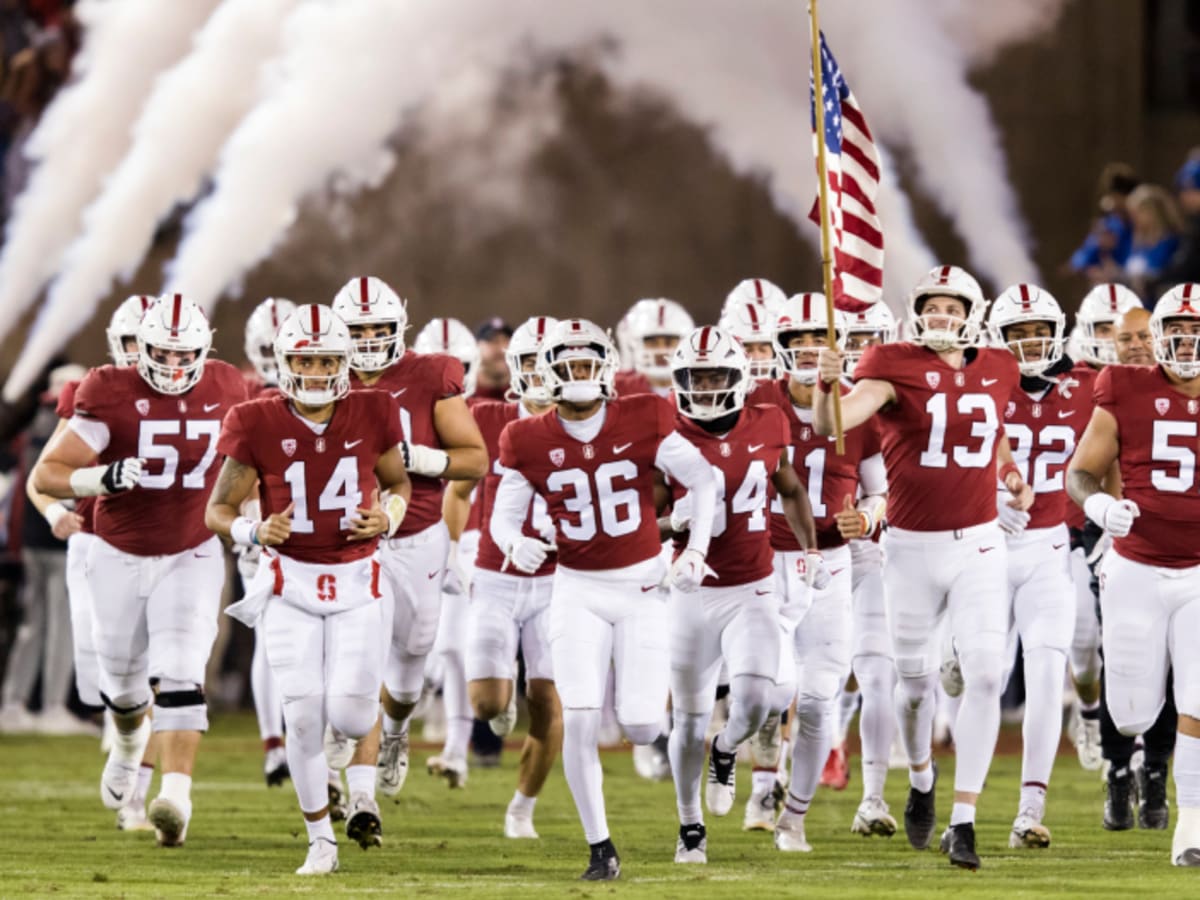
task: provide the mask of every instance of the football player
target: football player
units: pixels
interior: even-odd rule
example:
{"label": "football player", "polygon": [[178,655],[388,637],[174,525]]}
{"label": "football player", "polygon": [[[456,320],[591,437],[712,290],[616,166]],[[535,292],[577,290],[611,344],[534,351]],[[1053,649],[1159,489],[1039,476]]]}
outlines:
{"label": "football player", "polygon": [[[804,822],[830,751],[837,703],[852,662],[852,565],[848,540],[871,537],[877,526],[887,486],[877,430],[870,420],[847,434],[844,454],[833,453],[828,438],[814,432],[812,410],[819,349],[826,344],[828,325],[823,294],[803,293],[790,298],[778,312],[773,339],[785,376],[754,391],[750,402],[771,403],[783,413],[789,426],[788,452],[799,478],[807,483],[818,542],[806,550],[794,535],[777,504],[772,507],[771,543],[775,553],[775,578],[784,616],[794,631],[797,730],[792,749],[792,774],[783,811],[775,825],[775,847],[788,852],[810,852]],[[878,808],[870,809],[872,827],[885,830],[890,817],[880,795]],[[829,575],[815,581],[809,570],[825,568]]]}
{"label": "football player", "polygon": [[672,300],[660,298],[639,300],[625,315],[618,327],[618,333],[628,345],[628,350],[622,348],[622,359],[626,354],[631,358],[633,369],[616,373],[615,387],[618,397],[641,393],[655,393],[665,398],[671,390],[670,362],[672,353],[684,336],[694,328],[693,319],[680,304]]}
{"label": "football player", "polygon": [[346,832],[365,846],[376,843],[382,829],[374,794],[376,783],[386,796],[394,796],[402,787],[408,772],[408,723],[423,688],[426,659],[436,636],[450,538],[441,514],[443,479],[478,478],[486,472],[486,448],[463,397],[464,368],[457,359],[441,354],[419,354],[405,348],[404,335],[408,321],[405,304],[391,287],[377,277],[357,277],[344,284],[332,303],[333,311],[348,325],[352,341],[350,390],[376,390],[388,393],[405,437],[401,449],[412,483],[411,501],[405,520],[381,550],[382,565],[394,610],[390,618],[389,647],[384,672],[382,740],[377,750],[374,735],[358,744],[347,771],[350,802]]}
{"label": "football player", "polygon": [[[513,664],[519,647],[524,660],[530,726],[520,758],[517,789],[505,813],[504,836],[514,839],[537,839],[533,818],[534,806],[560,748],[562,739],[562,711],[554,685],[548,636],[550,592],[554,566],[553,553],[533,575],[505,564],[505,557],[488,533],[503,469],[498,460],[501,434],[508,423],[540,415],[551,408],[549,392],[535,372],[538,351],[557,320],[540,316],[529,319],[515,330],[507,350],[514,404],[486,401],[473,405],[472,412],[485,439],[492,465],[482,482],[455,481],[447,492],[447,509],[456,504],[458,512],[446,518],[462,523],[473,491],[481,511],[480,547],[470,582],[470,597],[466,610],[466,672],[471,703],[479,718],[489,720],[493,730],[503,737],[515,724],[516,689]],[[543,499],[535,497],[523,529],[526,536],[554,535]]]}
{"label": "football player", "polygon": [[1123,285],[1114,283],[1103,283],[1095,286],[1085,295],[1076,314],[1077,340],[1081,357],[1080,362],[1098,369],[1117,362],[1114,325],[1118,317],[1132,309],[1144,307],[1136,293]]}
{"label": "football player", "polygon": [[[287,757],[283,742],[283,713],[282,700],[270,670],[260,629],[255,628],[255,647],[251,663],[251,686],[256,715],[264,748],[264,774],[268,786],[281,785],[288,777]],[[280,326],[296,309],[295,304],[284,298],[268,298],[257,305],[248,318],[245,327],[244,351],[254,370],[254,378],[250,380],[249,389],[252,398],[278,392],[278,370],[274,350],[274,342]],[[253,578],[260,561],[260,548],[256,545],[235,545],[238,571],[244,590]],[[250,499],[250,518],[258,517],[253,506],[258,500]]]}
{"label": "football player", "polygon": [[[297,875],[327,874],[338,868],[337,847],[328,810],[323,736],[327,718],[340,733],[356,738],[368,733],[376,722],[384,654],[379,635],[384,623],[378,544],[381,536],[394,533],[403,519],[411,489],[399,447],[403,435],[389,397],[381,392],[349,392],[350,334],[327,306],[305,305],[285,319],[274,342],[280,392],[236,407],[225,419],[217,449],[226,457],[206,510],[207,527],[238,544],[263,547],[264,560],[241,602],[229,611],[261,631],[270,664],[281,693],[288,732],[287,756],[308,835],[308,854]],[[258,484],[261,500],[253,519],[243,513]]]}
{"label": "football player", "polygon": [[[706,797],[710,813],[726,816],[734,803],[736,758],[739,745],[762,727],[771,710],[788,704],[793,685],[788,684],[781,698],[775,681],[780,670],[781,630],[768,516],[768,497],[772,484],[795,542],[812,549],[817,543],[807,494],[787,455],[791,436],[785,414],[770,406],[745,407],[751,366],[739,342],[716,327],[703,326],[687,336],[674,353],[672,364],[678,433],[698,447],[717,477],[717,509],[707,563],[711,571],[695,595],[672,588],[669,609],[671,645],[671,693],[674,723],[668,743],[680,823],[675,859],[676,863],[706,863],[706,832],[700,802],[705,740],[723,660],[728,669],[730,706],[728,720],[712,740]],[[691,500],[679,490],[670,522],[677,554],[686,548]]]}
{"label": "football player", "polygon": [[763,304],[749,300],[735,299],[728,302],[717,327],[730,334],[741,344],[749,361],[751,386],[778,378],[779,367],[773,340],[775,314],[767,310]]}
{"label": "football player", "polygon": [[1028,512],[1010,507],[1007,491],[998,494],[996,509],[1007,544],[1008,593],[1011,600],[1010,660],[1015,657],[1018,637],[1022,648],[1025,691],[1022,782],[1017,814],[1009,838],[1010,847],[1044,848],[1050,845],[1050,831],[1043,823],[1048,782],[1061,735],[1064,674],[1075,628],[1076,598],[1071,578],[1069,538],[1065,522],[1067,500],[1064,470],[1091,413],[1094,372],[1090,369],[1077,370],[1064,352],[1065,317],[1056,300],[1046,291],[1032,284],[1017,284],[1003,291],[992,304],[987,323],[994,347],[1007,347],[1016,358],[1022,379],[1005,406],[1004,425],[1020,475],[1032,488],[1036,499]]}
{"label": "football player", "polygon": [[[1195,460],[1200,428],[1200,284],[1182,284],[1161,296],[1150,319],[1157,367],[1110,366],[1100,373],[1095,387],[1096,407],[1067,473],[1070,494],[1090,518],[1113,536],[1113,545],[1101,564],[1100,581],[1105,682],[1109,710],[1119,730],[1130,735],[1149,730],[1163,707],[1169,666],[1174,668],[1174,696],[1179,713],[1174,773],[1179,811],[1171,848],[1173,865],[1200,866],[1200,661],[1191,648],[1200,627],[1200,547],[1193,534],[1200,507]],[[1115,460],[1120,466],[1123,496],[1120,500],[1104,492],[1100,483]]]}
{"label": "football player", "polygon": [[[467,750],[471,735],[472,715],[467,693],[465,666],[467,582],[462,573],[469,572],[478,542],[478,523],[472,528],[451,529],[451,519],[446,517],[446,503],[453,502],[443,498],[443,516],[451,533],[439,620],[432,656],[438,660],[446,720],[446,735],[443,751],[427,760],[427,770],[432,774],[444,777],[451,787],[463,787],[467,778]],[[440,354],[452,356],[462,363],[464,370],[464,397],[469,400],[474,395],[480,363],[480,347],[471,331],[459,320],[451,318],[434,318],[421,329],[413,343],[413,351],[420,354]]]}
{"label": "football player", "polygon": [[[669,681],[666,598],[659,584],[665,579],[656,516],[656,472],[662,472],[692,492],[692,525],[688,544],[671,567],[670,584],[693,592],[702,581],[715,507],[715,477],[699,451],[676,432],[672,408],[653,394],[613,400],[616,351],[603,329],[583,319],[561,320],[545,337],[536,371],[556,406],[552,412],[511,422],[500,436],[500,463],[505,469],[496,497],[489,533],[514,568],[536,574],[556,546],[559,557],[551,595],[549,632],[554,678],[564,708],[563,767],[592,852],[584,880],[610,880],[619,876],[620,862],[607,828],[597,738],[607,673],[615,666],[617,716],[632,743],[647,744],[659,736]],[[553,543],[523,531],[534,494],[545,500],[558,537]]]}
{"label": "football player", "polygon": [[763,278],[747,278],[738,283],[728,294],[722,306],[721,316],[725,318],[736,306],[746,303],[751,303],[764,309],[773,318],[787,299],[787,294],[775,284]]}
{"label": "football player", "polygon": [[191,816],[191,775],[196,752],[208,720],[204,689],[205,668],[217,630],[217,616],[224,577],[224,559],[219,540],[203,525],[204,500],[216,477],[217,439],[223,417],[247,395],[242,373],[227,363],[207,359],[213,334],[200,307],[180,294],[166,294],[149,306],[137,328],[138,358],[135,368],[100,367],[88,373],[76,392],[74,416],[35,469],[34,482],[38,491],[60,498],[96,496],[95,535],[88,557],[93,609],[93,633],[100,664],[101,698],[114,715],[117,731],[101,780],[102,801],[115,810],[126,804],[137,788],[139,763],[151,726],[147,711],[154,703],[153,730],[159,733],[163,775],[160,793],[147,810],[161,846],[182,846]]}
{"label": "football player", "polygon": [[[953,865],[976,870],[980,863],[975,847],[975,807],[989,767],[999,728],[999,703],[1007,627],[1005,544],[996,520],[995,484],[998,478],[1009,492],[1013,508],[1028,509],[1034,497],[1014,464],[1000,416],[1020,378],[1016,362],[1008,351],[978,346],[987,305],[976,279],[956,266],[941,266],[928,273],[912,291],[908,306],[910,343],[885,344],[868,349],[856,368],[854,389],[842,398],[843,425],[849,432],[878,414],[889,492],[883,575],[899,683],[897,692],[902,740],[910,763],[910,789],[904,828],[912,847],[924,850],[931,842],[936,826],[931,742],[939,661],[939,627],[947,614],[965,683],[956,736],[955,803],[941,844]],[[833,394],[844,370],[840,353],[824,348],[820,355],[820,376],[814,410],[814,429],[826,436],[834,431]],[[954,503],[936,502],[936,497],[954,497]]]}

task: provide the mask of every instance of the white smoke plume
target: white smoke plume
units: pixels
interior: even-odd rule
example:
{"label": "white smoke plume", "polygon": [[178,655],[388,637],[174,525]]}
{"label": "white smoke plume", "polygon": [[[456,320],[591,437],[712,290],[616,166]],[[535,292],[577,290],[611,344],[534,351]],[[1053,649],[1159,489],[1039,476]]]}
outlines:
{"label": "white smoke plume", "polygon": [[77,5],[77,14],[85,28],[85,41],[73,69],[74,82],[62,90],[30,138],[25,154],[37,163],[29,182],[15,203],[0,260],[0,339],[7,334],[60,264],[62,253],[77,232],[81,212],[96,194],[104,177],[118,164],[130,144],[130,129],[158,74],[185,53],[195,31],[216,6],[219,0],[181,0],[165,4],[158,0],[124,0],[118,3],[85,0]]}
{"label": "white smoke plume", "polygon": [[1056,26],[1069,0],[1006,0],[994,3],[967,2],[963,0],[926,0],[930,13],[940,21],[953,41],[965,54],[972,69],[984,67],[992,63],[999,52],[1009,45],[1030,40],[1052,31]]}
{"label": "white smoke plume", "polygon": [[83,214],[84,232],[66,251],[62,267],[39,314],[13,379],[18,381],[37,371],[64,340],[74,335],[87,321],[118,275],[127,281],[149,250],[157,225],[175,206],[196,196],[216,160],[222,144],[252,106],[258,90],[260,68],[278,50],[282,21],[299,0],[225,0],[198,33],[191,54],[158,79],[133,130],[133,146],[106,183],[101,194]]}

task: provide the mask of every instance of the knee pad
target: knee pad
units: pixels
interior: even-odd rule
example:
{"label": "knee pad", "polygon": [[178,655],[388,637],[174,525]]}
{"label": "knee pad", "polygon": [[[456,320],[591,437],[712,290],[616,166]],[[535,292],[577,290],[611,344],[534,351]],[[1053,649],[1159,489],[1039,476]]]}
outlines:
{"label": "knee pad", "polygon": [[178,681],[164,678],[158,681],[154,704],[154,732],[179,731],[191,731],[206,732],[208,727],[208,717],[206,699],[202,686],[191,682]]}
{"label": "knee pad", "polygon": [[314,695],[284,700],[283,705],[285,722],[287,727],[287,744],[290,748],[294,743],[297,748],[304,747],[321,747],[324,736],[324,715],[325,699],[318,695]]}
{"label": "knee pad", "polygon": [[680,740],[689,745],[703,745],[706,735],[710,714],[682,713],[675,713],[673,717],[673,734],[678,734]]}
{"label": "knee pad", "polygon": [[910,708],[916,709],[926,697],[932,696],[936,686],[937,676],[933,673],[911,676],[906,676],[901,672],[896,689],[897,697]]}
{"label": "knee pad", "polygon": [[100,691],[100,698],[103,704],[110,710],[116,719],[128,719],[140,715],[150,706],[152,698],[148,685],[143,684],[141,692],[121,693],[111,697],[106,692]]}
{"label": "knee pad", "polygon": [[987,696],[999,696],[1003,689],[1002,678],[1004,663],[1002,656],[986,651],[972,651],[961,655],[960,662],[964,686],[964,692],[968,691]]}
{"label": "knee pad", "polygon": [[384,683],[388,692],[396,702],[407,703],[415,703],[419,700],[425,681],[425,657],[406,654],[398,654],[393,646],[393,651],[389,656],[385,664]]}
{"label": "knee pad", "polygon": [[628,740],[635,745],[645,745],[650,744],[660,736],[662,732],[661,724],[657,722],[646,724],[628,724],[621,722],[621,727]]}
{"label": "knee pad", "polygon": [[878,655],[863,655],[855,658],[852,666],[862,694],[880,694],[891,691],[896,679],[895,665],[890,657]]}
{"label": "knee pad", "polygon": [[373,728],[379,713],[379,700],[373,696],[332,696],[326,698],[326,711],[329,722],[336,730],[355,740],[362,738]]}

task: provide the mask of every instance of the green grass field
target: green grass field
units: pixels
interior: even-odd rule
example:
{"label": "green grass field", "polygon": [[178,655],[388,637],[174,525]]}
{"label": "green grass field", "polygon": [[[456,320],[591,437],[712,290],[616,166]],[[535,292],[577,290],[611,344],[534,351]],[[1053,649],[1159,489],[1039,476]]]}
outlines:
{"label": "green grass field", "polygon": [[[624,865],[620,883],[595,886],[576,882],[588,854],[561,770],[553,775],[535,815],[541,841],[506,841],[501,833],[504,808],[513,790],[516,753],[507,752],[502,769],[473,770],[467,789],[453,792],[424,773],[424,760],[433,750],[414,750],[412,772],[399,803],[383,802],[384,847],[365,852],[341,836],[341,872],[325,879],[303,879],[290,874],[304,859],[306,844],[293,790],[267,789],[262,781],[260,747],[250,716],[220,717],[203,745],[194,788],[195,812],[185,849],[157,850],[152,833],[120,834],[97,796],[102,757],[91,738],[0,737],[0,897],[100,897],[346,895],[513,897],[619,895],[630,897],[738,897],[801,893],[806,896],[921,898],[936,892],[962,897],[1116,896],[1158,890],[1166,896],[1200,895],[1200,875],[1169,866],[1170,832],[1105,833],[1099,826],[1104,791],[1095,773],[1082,772],[1072,755],[1060,755],[1047,813],[1055,844],[1049,851],[1012,851],[1005,842],[1016,804],[1019,758],[998,756],[982,804],[978,841],[985,868],[975,874],[952,869],[937,851],[913,852],[902,837],[866,840],[848,832],[858,797],[857,771],[847,792],[821,791],[808,818],[813,854],[778,854],[768,834],[740,831],[740,806],[748,791],[748,770],[739,772],[739,805],[727,820],[710,820],[708,867],[676,866],[672,860],[677,827],[671,784],[651,784],[635,777],[629,752],[604,753],[609,822]],[[941,827],[950,811],[951,765],[944,759],[938,797]],[[906,786],[903,772],[892,772],[887,797],[899,820]]]}

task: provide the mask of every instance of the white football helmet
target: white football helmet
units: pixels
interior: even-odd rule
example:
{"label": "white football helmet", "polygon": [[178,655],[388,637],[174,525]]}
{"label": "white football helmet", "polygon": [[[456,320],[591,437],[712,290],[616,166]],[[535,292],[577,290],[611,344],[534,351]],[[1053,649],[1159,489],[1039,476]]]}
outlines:
{"label": "white football helmet", "polygon": [[[1064,352],[1065,336],[1065,316],[1055,298],[1048,292],[1034,285],[1021,283],[1007,288],[992,303],[988,319],[988,327],[992,342],[997,347],[1006,347],[1016,356],[1021,374],[1027,376],[1038,376],[1061,360]],[[1051,325],[1051,336],[1010,340],[1005,337],[1005,330],[1014,324],[1045,322]]]}
{"label": "white football helmet", "polygon": [[1086,294],[1076,315],[1076,322],[1080,332],[1079,337],[1080,354],[1082,359],[1095,365],[1117,364],[1118,360],[1113,336],[1097,333],[1097,325],[1110,334],[1115,321],[1129,310],[1143,306],[1140,297],[1125,285],[1112,283],[1098,284]]}
{"label": "white football helmet", "polygon": [[810,292],[794,295],[783,304],[774,325],[773,340],[775,351],[785,373],[799,383],[814,384],[817,378],[817,358],[821,347],[827,345],[824,337],[814,340],[810,346],[792,348],[788,346],[793,335],[818,332],[825,333],[828,329],[825,294]]}
{"label": "white football helmet", "polygon": [[749,376],[754,383],[777,378],[779,374],[779,362],[774,350],[774,314],[766,307],[756,302],[731,296],[732,300],[727,300],[725,310],[717,326],[735,338],[745,350],[749,363]]}
{"label": "white football helmet", "polygon": [[680,304],[671,299],[640,299],[627,314],[628,335],[632,345],[634,367],[649,378],[668,379],[671,374],[670,355],[674,348],[655,350],[646,348],[646,339],[660,337],[673,338],[676,344],[695,327],[693,319]]}
{"label": "white football helmet", "polygon": [[[558,322],[547,331],[540,350],[536,372],[547,389],[551,401],[586,404],[601,398],[608,399],[613,396],[615,375],[617,366],[617,351],[606,332],[590,321],[581,319],[566,319]],[[588,360],[592,363],[585,372],[571,365],[576,360]]]}
{"label": "white football helmet", "polygon": [[749,278],[740,282],[727,296],[722,309],[722,316],[725,316],[734,305],[740,302],[750,302],[765,308],[770,314],[775,315],[787,299],[786,293],[774,283],[762,278]]}
{"label": "white football helmet", "polygon": [[246,356],[253,366],[258,376],[265,385],[273,386],[278,383],[276,361],[274,351],[274,341],[280,325],[297,307],[292,301],[281,298],[268,298],[257,305],[246,321],[244,349]]}
{"label": "white football helmet", "polygon": [[511,392],[519,399],[541,407],[551,402],[550,392],[535,372],[522,371],[524,360],[531,356],[536,360],[546,337],[558,322],[555,318],[539,316],[529,319],[516,329],[505,352],[506,360],[510,375]]}
{"label": "white football helmet", "polygon": [[671,364],[675,400],[681,414],[697,421],[711,421],[741,410],[744,406],[747,391],[750,385],[750,362],[741,344],[731,335],[713,326],[701,326],[686,336],[673,353]]}
{"label": "white football helmet", "polygon": [[110,355],[115,365],[122,367],[134,366],[138,360],[138,352],[125,350],[125,340],[136,339],[138,327],[145,312],[156,298],[148,295],[132,295],[122,302],[113,313],[106,331]]}
{"label": "white football helmet", "polygon": [[1176,286],[1164,294],[1155,305],[1150,320],[1154,357],[1161,365],[1186,381],[1200,376],[1200,283],[1183,283]]}
{"label": "white football helmet", "polygon": [[416,353],[440,353],[452,356],[460,361],[464,368],[464,395],[470,397],[475,390],[480,358],[479,346],[471,330],[459,320],[454,318],[434,318],[421,329],[414,341],[413,348]]}
{"label": "white football helmet", "polygon": [[[908,310],[910,329],[909,340],[938,352],[975,346],[979,344],[983,331],[987,303],[977,280],[960,267],[947,265],[934,268],[916,285],[910,295]],[[934,296],[947,296],[959,298],[966,305],[966,316],[957,324],[945,322],[947,317],[923,315],[920,311],[925,299]]]}
{"label": "white football helmet", "polygon": [[[212,340],[212,330],[204,313],[198,305],[180,293],[160,295],[146,310],[137,329],[138,354],[137,367],[139,373],[150,386],[161,393],[174,395],[186,393],[201,379]],[[153,359],[155,352],[195,353],[192,362],[174,364]]]}
{"label": "white football helmet", "polygon": [[[343,398],[350,390],[349,374],[353,343],[347,326],[328,305],[310,304],[296,308],[281,324],[273,343],[280,390],[291,399],[304,406],[321,407]],[[302,356],[329,356],[339,358],[338,367],[335,372],[310,375],[298,374],[292,369],[291,358]]]}
{"label": "white football helmet", "polygon": [[857,313],[837,311],[837,319],[840,341],[843,353],[843,373],[851,378],[855,368],[868,346],[895,342],[898,338],[898,323],[893,313],[883,302],[878,302]]}
{"label": "white football helmet", "polygon": [[392,328],[388,336],[354,340],[350,361],[351,368],[357,371],[372,372],[386,369],[402,356],[405,349],[404,334],[408,326],[406,304],[393,289],[381,279],[373,276],[354,277],[340,289],[332,302],[332,310],[349,327],[361,325],[386,325]]}

